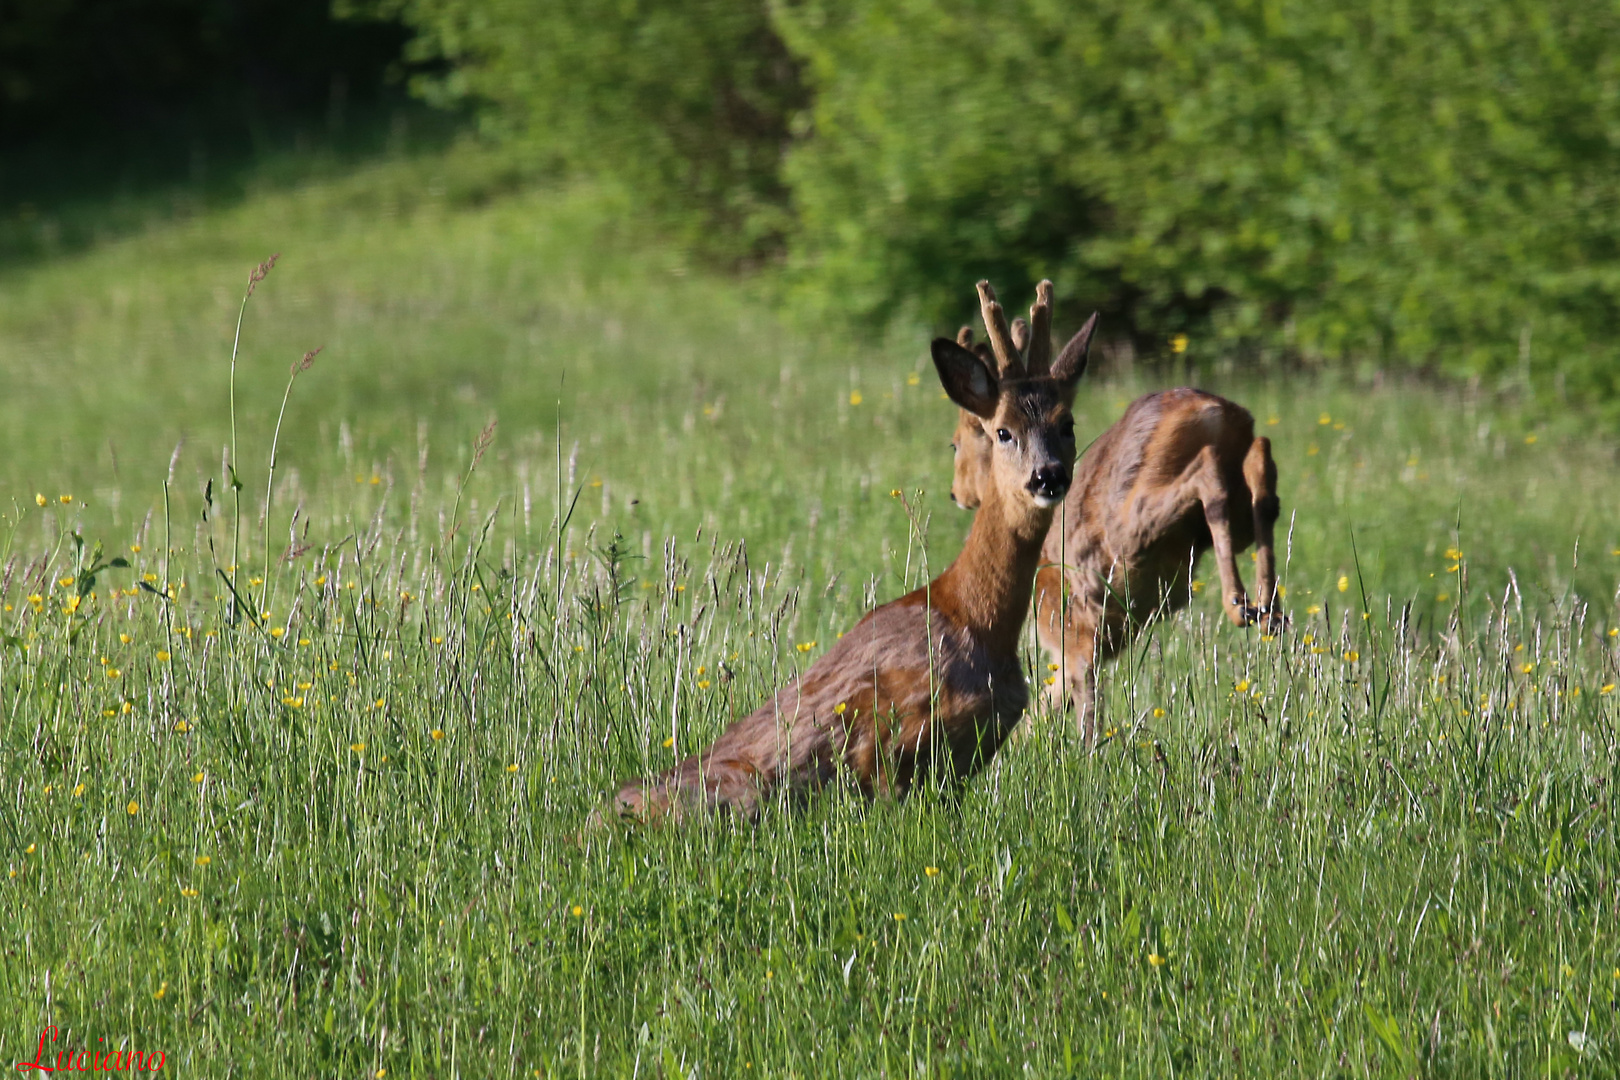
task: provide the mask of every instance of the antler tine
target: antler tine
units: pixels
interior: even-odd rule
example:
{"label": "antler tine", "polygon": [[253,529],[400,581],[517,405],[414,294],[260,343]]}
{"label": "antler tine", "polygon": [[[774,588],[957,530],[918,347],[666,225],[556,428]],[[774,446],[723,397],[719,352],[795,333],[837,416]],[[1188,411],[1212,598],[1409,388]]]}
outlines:
{"label": "antler tine", "polygon": [[1013,345],[1020,353],[1024,353],[1029,343],[1030,325],[1021,317],[1015,317],[1012,321],[1010,329]]}
{"label": "antler tine", "polygon": [[976,342],[974,332],[971,326],[964,326],[959,329],[956,339],[957,343],[964,348],[969,350],[988,366],[992,366],[996,363],[989,345],[981,341]]}
{"label": "antler tine", "polygon": [[1021,356],[1015,345],[1001,305],[997,302],[995,294],[988,281],[979,281],[977,285],[981,306],[981,312],[996,359],[1001,377],[1023,377],[1025,372]]}
{"label": "antler tine", "polygon": [[1036,301],[1030,312],[1030,324],[1026,365],[1031,376],[1042,375],[1049,371],[1052,355],[1051,322],[1052,318],[1053,288],[1051,280],[1042,280],[1036,287]]}

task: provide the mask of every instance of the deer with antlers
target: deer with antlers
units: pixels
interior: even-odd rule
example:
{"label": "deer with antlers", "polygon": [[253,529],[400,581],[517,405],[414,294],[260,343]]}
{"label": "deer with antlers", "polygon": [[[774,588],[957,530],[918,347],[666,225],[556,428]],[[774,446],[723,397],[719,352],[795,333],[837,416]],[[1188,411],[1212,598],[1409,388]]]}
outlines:
{"label": "deer with antlers", "polygon": [[[841,780],[868,795],[902,795],[931,774],[960,783],[989,761],[1021,717],[1029,699],[1017,648],[1053,513],[1069,489],[1075,452],[1071,406],[1096,321],[1095,315],[1052,361],[1050,332],[1031,339],[1027,357],[1013,349],[1006,317],[987,282],[978,285],[983,318],[992,341],[1001,342],[994,367],[948,338],[932,342],[933,359],[945,389],[990,445],[977,480],[978,512],[957,560],[929,584],[873,610],[813,665],[750,715],[734,723],[710,746],[655,777],[627,782],[591,820],[679,818],[699,809],[727,808],[750,818],[779,793],[794,798]],[[1031,310],[1034,324],[1050,327],[1050,287]]]}
{"label": "deer with antlers", "polygon": [[[1035,585],[1036,634],[1053,662],[1052,696],[1058,704],[1072,697],[1082,738],[1095,737],[1097,667],[1123,650],[1143,627],[1186,606],[1192,597],[1193,571],[1203,553],[1214,548],[1224,612],[1234,625],[1281,629],[1286,621],[1278,604],[1273,535],[1280,508],[1269,438],[1255,436],[1252,414],[1237,404],[1200,390],[1178,388],[1142,396],[1086,450],[1061,512],[1053,518]],[[955,458],[952,499],[965,509],[981,506],[994,448],[977,419],[962,411],[952,441]],[[1050,283],[1040,284],[1036,308],[1044,317],[1014,323],[1005,343],[974,344],[971,328],[963,328],[956,341],[987,361],[1023,351],[1040,356],[1037,342],[1050,336]],[[1234,556],[1255,544],[1258,594],[1251,603]]]}

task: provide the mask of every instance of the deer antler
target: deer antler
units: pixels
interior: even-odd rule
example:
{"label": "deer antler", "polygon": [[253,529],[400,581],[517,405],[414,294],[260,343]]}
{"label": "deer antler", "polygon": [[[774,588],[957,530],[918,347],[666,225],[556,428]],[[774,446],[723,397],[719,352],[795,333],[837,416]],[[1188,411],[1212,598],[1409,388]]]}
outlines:
{"label": "deer antler", "polygon": [[980,341],[976,342],[974,332],[971,326],[962,326],[958,332],[956,339],[957,343],[975,354],[989,368],[995,366],[996,362],[990,347],[986,342]]}
{"label": "deer antler", "polygon": [[995,294],[988,281],[977,282],[983,320],[998,364],[1000,378],[1021,378],[1026,375],[1020,351],[1015,344],[1001,305],[997,302]]}
{"label": "deer antler", "polygon": [[1046,374],[1050,368],[1052,344],[1051,327],[1053,296],[1053,287],[1050,280],[1042,280],[1036,287],[1036,303],[1031,307],[1026,366],[1031,377]]}
{"label": "deer antler", "polygon": [[1011,321],[1010,331],[1014,347],[1022,354],[1028,346],[1030,328],[1028,323],[1021,317],[1016,317]]}

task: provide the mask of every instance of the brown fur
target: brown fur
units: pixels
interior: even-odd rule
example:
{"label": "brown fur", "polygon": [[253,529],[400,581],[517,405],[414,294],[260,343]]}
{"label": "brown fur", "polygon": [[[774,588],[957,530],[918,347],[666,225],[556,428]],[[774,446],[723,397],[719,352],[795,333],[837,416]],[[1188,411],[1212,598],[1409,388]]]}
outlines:
{"label": "brown fur", "polygon": [[[1272,629],[1284,624],[1277,605],[1273,529],[1279,512],[1269,439],[1254,436],[1253,417],[1242,407],[1214,395],[1191,389],[1176,389],[1142,396],[1092,445],[1081,460],[1070,492],[1046,539],[1035,598],[1037,635],[1056,666],[1055,697],[1073,696],[1083,736],[1094,735],[1096,667],[1122,650],[1142,627],[1187,605],[1191,595],[1190,576],[1203,552],[1215,548],[1224,611],[1240,627],[1262,619]],[[959,505],[973,509],[983,489],[988,446],[975,426],[960,419],[953,444],[957,452],[952,494]],[[1234,555],[1255,543],[1258,599],[1251,605]]]}
{"label": "brown fur", "polygon": [[[1075,454],[1070,406],[1093,324],[1088,324],[1074,358],[1027,378],[1021,359],[1005,354],[1011,343],[1002,321],[1003,347],[992,365],[944,339],[934,342],[935,361],[947,391],[1001,447],[986,456],[980,479],[982,502],[961,555],[929,585],[871,611],[802,675],[720,735],[714,744],[654,778],[627,782],[592,820],[610,817],[647,821],[724,807],[750,817],[781,792],[792,800],[837,782],[870,796],[904,794],[929,776],[960,783],[990,760],[1027,707],[1027,691],[1017,645],[1055,506],[1067,490]],[[1002,312],[983,282],[980,299],[993,336]]]}

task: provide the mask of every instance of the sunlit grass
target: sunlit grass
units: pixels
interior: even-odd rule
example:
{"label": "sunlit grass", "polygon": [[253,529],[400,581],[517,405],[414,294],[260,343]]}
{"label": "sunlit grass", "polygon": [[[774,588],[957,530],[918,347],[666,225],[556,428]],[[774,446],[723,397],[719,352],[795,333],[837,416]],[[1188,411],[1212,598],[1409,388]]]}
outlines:
{"label": "sunlit grass", "polygon": [[[1466,393],[1206,376],[1204,386],[1246,402],[1277,446],[1291,631],[1271,639],[1226,627],[1209,592],[1108,670],[1102,746],[1082,751],[1066,718],[1042,712],[962,797],[870,804],[832,794],[802,813],[581,840],[577,828],[613,780],[673,763],[817,657],[868,608],[944,567],[967,525],[946,500],[951,414],[926,363],[924,334],[865,344],[784,325],[744,294],[610,228],[591,193],[522,195],[477,205],[432,192],[453,159],[395,164],[173,227],[7,281],[0,302],[0,364],[20,389],[6,398],[0,697],[0,1005],[8,1047],[28,1053],[48,1021],[74,1046],[127,1038],[197,1075],[762,1074],[1275,1075],[1603,1071],[1613,1065],[1620,972],[1614,825],[1620,494],[1607,447]],[[273,249],[285,256],[249,304],[239,381],[241,512],[222,467],[231,322],[250,268]],[[1077,408],[1082,431],[1100,431],[1150,379],[1092,381]],[[262,518],[271,434],[288,367],[318,344],[327,348],[291,389],[268,520]],[[912,530],[895,489],[924,509],[925,539]]]}

